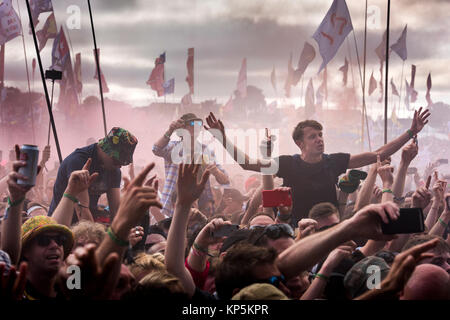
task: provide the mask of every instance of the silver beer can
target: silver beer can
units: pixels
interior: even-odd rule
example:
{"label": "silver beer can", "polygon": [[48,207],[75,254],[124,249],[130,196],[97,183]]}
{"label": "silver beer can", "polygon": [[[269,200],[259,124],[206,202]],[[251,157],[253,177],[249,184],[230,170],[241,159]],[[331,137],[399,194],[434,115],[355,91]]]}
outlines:
{"label": "silver beer can", "polygon": [[19,168],[18,174],[19,173],[29,178],[26,180],[17,179],[17,184],[24,186],[34,186],[36,182],[37,168],[39,155],[39,151],[37,145],[22,145],[20,149],[20,161],[26,161],[27,165],[24,167]]}

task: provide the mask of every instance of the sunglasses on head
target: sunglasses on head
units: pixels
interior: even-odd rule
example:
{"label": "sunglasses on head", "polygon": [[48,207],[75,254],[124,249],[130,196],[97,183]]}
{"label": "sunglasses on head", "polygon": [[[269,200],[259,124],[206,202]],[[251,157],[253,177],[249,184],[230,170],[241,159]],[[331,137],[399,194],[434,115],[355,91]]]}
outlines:
{"label": "sunglasses on head", "polygon": [[274,240],[278,239],[284,235],[294,238],[295,234],[294,231],[290,225],[286,224],[272,224],[274,225],[269,225],[265,227],[263,234]]}
{"label": "sunglasses on head", "polygon": [[201,126],[203,125],[203,121],[201,120],[189,120],[191,121],[186,121],[186,124],[190,126]]}
{"label": "sunglasses on head", "polygon": [[38,245],[42,247],[44,247],[48,246],[51,242],[53,239],[58,246],[62,246],[67,240],[67,237],[63,235],[57,235],[53,236],[47,235],[43,234],[45,235],[41,235],[37,236],[36,240]]}

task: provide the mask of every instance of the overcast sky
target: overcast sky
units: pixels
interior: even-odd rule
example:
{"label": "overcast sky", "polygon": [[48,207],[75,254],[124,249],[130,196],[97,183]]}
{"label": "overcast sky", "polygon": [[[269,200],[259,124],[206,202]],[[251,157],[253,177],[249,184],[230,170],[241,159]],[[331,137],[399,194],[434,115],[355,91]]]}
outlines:
{"label": "overcast sky", "polygon": [[[215,97],[222,104],[236,87],[238,72],[243,58],[247,57],[248,83],[262,89],[269,102],[277,97],[270,83],[270,72],[275,65],[279,91],[278,97],[282,98],[289,54],[293,51],[293,65],[297,64],[305,40],[316,48],[316,57],[305,73],[305,80],[313,77],[316,89],[320,83],[316,75],[322,60],[318,52],[318,46],[312,36],[330,7],[332,0],[113,0],[91,0],[98,46],[101,50],[101,65],[110,89],[105,96],[139,106],[147,105],[152,102],[160,101],[146,83],[154,64],[154,58],[166,51],[166,79],[175,78],[175,94],[167,97],[167,102],[177,102],[189,90],[185,81],[187,50],[190,46],[195,48],[195,102]],[[416,88],[419,92],[418,105],[425,104],[426,78],[430,71],[433,79],[432,100],[448,102],[448,65],[450,61],[450,1],[440,0],[396,0],[391,3],[391,44],[397,40],[406,23],[408,27],[407,45],[408,55],[404,69],[404,77],[410,78],[411,63],[417,65]],[[71,4],[80,7],[82,21],[80,30],[68,30],[73,52],[82,54],[83,96],[98,95],[98,83],[93,79],[94,73],[93,43],[86,0],[53,0],[58,27],[70,17],[66,10]],[[355,34],[362,63],[365,2],[360,0],[347,0],[355,32],[350,35],[328,66],[329,86],[339,90],[343,76],[338,70],[346,57],[352,62],[355,85],[361,88],[355,48]],[[386,23],[386,0],[369,0],[370,24],[367,37],[367,82],[373,69],[377,81],[380,77],[378,59],[373,50],[379,45]],[[19,86],[22,90],[26,89],[26,77],[22,40],[19,36],[6,45],[6,65],[5,78],[7,85]],[[32,38],[28,33],[28,22],[25,1],[19,0],[29,63],[35,54]],[[390,74],[399,89],[403,61],[393,52],[390,62]],[[41,53],[45,68],[50,67],[52,39]],[[298,107],[301,88],[300,84],[293,90],[294,102]],[[37,30],[41,28],[48,14],[41,14]],[[379,94],[377,90],[368,101],[374,104]],[[35,84],[36,91],[42,87],[37,74]],[[352,76],[349,70],[349,84],[352,85]],[[13,0],[13,5],[17,11],[17,0]]]}

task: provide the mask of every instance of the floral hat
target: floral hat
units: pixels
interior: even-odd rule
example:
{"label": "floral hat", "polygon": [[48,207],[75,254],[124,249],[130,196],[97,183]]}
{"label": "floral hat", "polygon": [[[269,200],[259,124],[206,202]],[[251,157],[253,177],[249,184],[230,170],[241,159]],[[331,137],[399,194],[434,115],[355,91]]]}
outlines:
{"label": "floral hat", "polygon": [[122,165],[127,165],[133,162],[133,154],[138,141],[135,136],[128,131],[122,128],[118,127],[113,127],[107,136],[99,141],[98,144],[103,151],[109,156],[118,161]]}

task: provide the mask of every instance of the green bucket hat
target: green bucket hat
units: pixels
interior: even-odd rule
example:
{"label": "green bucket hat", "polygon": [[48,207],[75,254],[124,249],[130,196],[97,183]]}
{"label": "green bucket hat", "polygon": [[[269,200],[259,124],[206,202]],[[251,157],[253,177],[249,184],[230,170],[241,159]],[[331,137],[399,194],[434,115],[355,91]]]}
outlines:
{"label": "green bucket hat", "polygon": [[138,141],[135,136],[130,133],[129,131],[119,127],[113,127],[105,138],[99,140],[98,144],[101,149],[109,156],[116,160],[122,165],[127,165],[133,162],[133,154]]}
{"label": "green bucket hat", "polygon": [[348,193],[353,193],[357,189],[359,185],[361,180],[363,180],[367,177],[367,173],[363,171],[359,170],[351,170],[339,180],[338,186],[343,192]]}

